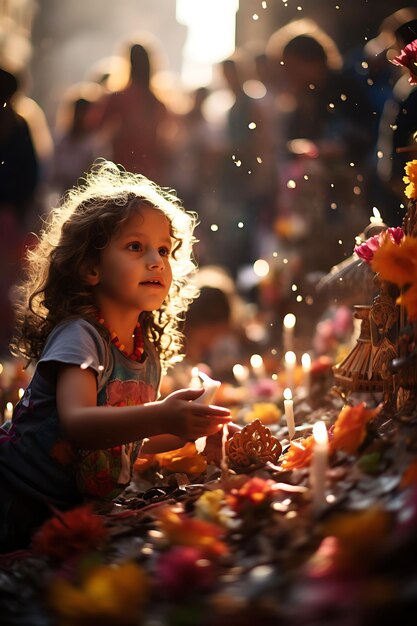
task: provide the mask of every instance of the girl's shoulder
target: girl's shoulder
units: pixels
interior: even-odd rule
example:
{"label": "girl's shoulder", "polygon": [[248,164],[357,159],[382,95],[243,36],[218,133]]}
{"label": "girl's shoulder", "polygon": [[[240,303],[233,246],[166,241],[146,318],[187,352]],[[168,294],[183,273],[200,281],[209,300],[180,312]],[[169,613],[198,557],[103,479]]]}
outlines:
{"label": "girl's shoulder", "polygon": [[93,323],[84,318],[74,317],[58,323],[48,336],[37,366],[43,368],[48,363],[74,364],[84,368],[90,367],[95,371],[100,379],[111,368],[113,359],[108,341],[103,337]]}

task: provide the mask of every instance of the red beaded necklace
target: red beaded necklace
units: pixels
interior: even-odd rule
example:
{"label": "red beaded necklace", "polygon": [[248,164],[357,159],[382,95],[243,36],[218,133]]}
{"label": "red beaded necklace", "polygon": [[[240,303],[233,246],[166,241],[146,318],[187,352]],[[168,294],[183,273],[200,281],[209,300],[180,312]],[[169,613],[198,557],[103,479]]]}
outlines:
{"label": "red beaded necklace", "polygon": [[107,329],[110,335],[111,341],[116,347],[123,354],[128,358],[134,361],[142,362],[145,356],[142,330],[139,321],[137,323],[133,334],[134,344],[133,352],[129,354],[126,349],[124,344],[119,339],[117,335],[109,326],[104,319],[100,311],[96,311],[95,315],[99,323]]}

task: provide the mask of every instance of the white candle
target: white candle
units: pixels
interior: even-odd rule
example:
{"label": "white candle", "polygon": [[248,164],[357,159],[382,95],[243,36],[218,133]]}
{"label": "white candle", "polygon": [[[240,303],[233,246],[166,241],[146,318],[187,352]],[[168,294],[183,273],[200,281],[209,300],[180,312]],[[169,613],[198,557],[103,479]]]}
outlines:
{"label": "white candle", "polygon": [[228,438],[228,425],[224,424],[223,428],[222,441],[222,453],[220,466],[222,471],[222,478],[227,478],[228,474],[228,461],[226,451],[226,442]]}
{"label": "white candle", "polygon": [[283,390],[284,400],[284,404],[285,416],[287,424],[288,432],[288,436],[290,440],[294,437],[295,433],[295,427],[293,405],[292,394],[291,389],[287,387]]}
{"label": "white candle", "polygon": [[[197,373],[198,379],[202,381],[202,385],[205,390],[201,396],[196,399],[196,402],[207,404],[210,404],[214,397],[217,390],[220,386],[221,382],[211,378],[203,372],[199,371],[197,367],[192,369],[197,369]],[[198,453],[200,453],[204,451],[206,444],[207,437],[206,436],[198,438],[195,442],[195,445]]]}
{"label": "white candle", "polygon": [[284,316],[283,323],[283,346],[284,352],[293,351],[294,346],[293,343],[294,333],[294,329],[296,321],[296,317],[293,313],[289,313]]}
{"label": "white candle", "polygon": [[239,385],[243,386],[248,382],[249,378],[249,371],[248,367],[245,366],[238,363],[233,366],[232,371],[234,376],[236,380]]}
{"label": "white candle", "polygon": [[304,353],[301,358],[302,369],[303,373],[303,387],[307,396],[310,392],[310,380],[311,362],[311,358],[309,353]]}
{"label": "white candle", "polygon": [[250,363],[256,378],[259,380],[265,377],[266,373],[264,365],[262,356],[258,354],[253,354],[250,358]]}
{"label": "white candle", "polygon": [[202,387],[201,380],[200,380],[198,367],[194,367],[191,369],[191,373],[190,388],[193,389],[198,389]]}
{"label": "white candle", "polygon": [[287,351],[284,356],[284,360],[286,373],[286,382],[287,386],[292,390],[294,386],[294,371],[296,363],[296,354],[292,351]]}
{"label": "white candle", "polygon": [[13,414],[13,403],[11,402],[7,402],[4,412],[4,421],[11,419]]}
{"label": "white candle", "polygon": [[317,509],[321,508],[325,502],[326,474],[329,449],[327,428],[323,421],[319,421],[314,424],[313,429],[314,445],[310,468],[310,484],[312,491],[313,508]]}

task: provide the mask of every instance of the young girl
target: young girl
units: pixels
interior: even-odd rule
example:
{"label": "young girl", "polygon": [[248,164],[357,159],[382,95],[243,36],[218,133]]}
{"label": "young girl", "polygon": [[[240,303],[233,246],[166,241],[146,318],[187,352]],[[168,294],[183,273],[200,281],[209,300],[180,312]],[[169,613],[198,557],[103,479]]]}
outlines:
{"label": "young girl", "polygon": [[227,409],[197,403],[201,390],[182,389],[158,401],[158,395],[161,373],[180,358],[182,336],[178,328],[188,306],[197,294],[188,279],[196,269],[191,257],[195,216],[183,210],[176,195],[160,188],[143,176],[128,173],[108,161],[95,164],[84,185],[68,192],[62,206],[52,212],[36,248],[28,253],[26,282],[22,285],[18,316],[18,331],[12,346],[14,353],[36,362],[34,373],[24,395],[16,407],[9,427],[0,429],[0,550],[9,550],[27,544],[34,529],[50,514],[52,508],[69,508],[87,499],[113,500],[128,485],[139,450],[150,453],[181,447],[185,442],[216,433],[230,420]]}

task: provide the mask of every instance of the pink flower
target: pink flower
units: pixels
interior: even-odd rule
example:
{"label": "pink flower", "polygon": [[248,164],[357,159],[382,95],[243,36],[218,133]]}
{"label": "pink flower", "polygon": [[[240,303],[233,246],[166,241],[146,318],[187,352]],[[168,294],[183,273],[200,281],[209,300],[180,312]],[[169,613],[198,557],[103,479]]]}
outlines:
{"label": "pink flower", "polygon": [[408,81],[411,84],[417,84],[417,38],[402,49],[400,54],[391,61],[393,64],[405,67],[409,70],[410,74]]}
{"label": "pink flower", "polygon": [[374,257],[374,253],[382,246],[387,237],[395,244],[400,245],[404,237],[404,230],[400,227],[390,227],[376,235],[371,237],[361,244],[355,246],[354,250],[360,259],[370,264]]}
{"label": "pink flower", "polygon": [[160,587],[160,591],[170,598],[174,599],[186,596],[195,591],[202,590],[206,590],[213,586],[217,577],[216,567],[199,549],[188,546],[177,546],[165,553],[161,554],[157,562],[155,574]]}

